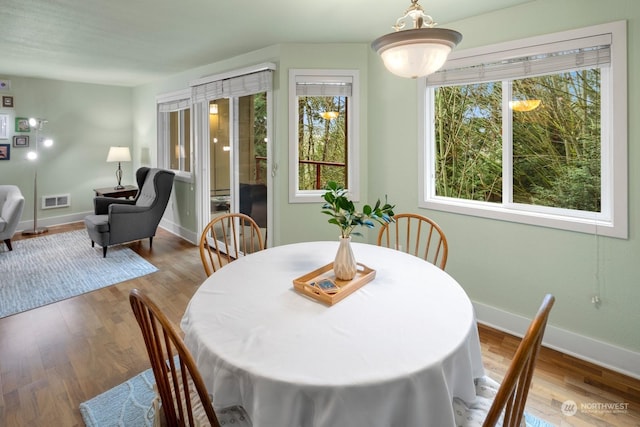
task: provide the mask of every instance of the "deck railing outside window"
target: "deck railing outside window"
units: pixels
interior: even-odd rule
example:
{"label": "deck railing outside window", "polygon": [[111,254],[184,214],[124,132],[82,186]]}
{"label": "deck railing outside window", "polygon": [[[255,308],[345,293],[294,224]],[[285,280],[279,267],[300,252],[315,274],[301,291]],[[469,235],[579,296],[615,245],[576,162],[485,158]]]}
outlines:
{"label": "deck railing outside window", "polygon": [[[346,174],[347,172],[345,163],[320,161],[304,160],[299,160],[299,165],[305,164],[308,165],[314,165],[315,169],[315,184],[314,189],[319,190],[323,188],[323,184],[322,173],[323,167],[333,167],[342,168],[345,182],[346,184],[347,178]],[[266,177],[266,157],[257,156],[255,157],[256,167],[256,181],[260,183],[262,176]]]}

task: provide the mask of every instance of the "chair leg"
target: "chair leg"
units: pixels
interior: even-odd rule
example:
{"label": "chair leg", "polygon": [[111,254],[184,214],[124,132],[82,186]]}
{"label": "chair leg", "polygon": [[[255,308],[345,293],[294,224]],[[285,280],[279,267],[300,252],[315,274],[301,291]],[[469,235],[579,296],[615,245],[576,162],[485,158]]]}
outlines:
{"label": "chair leg", "polygon": [[153,237],[152,235],[149,239],[150,243],[150,250],[152,247]]}
{"label": "chair leg", "polygon": [[95,242],[92,240],[91,242],[92,248],[95,247]]}
{"label": "chair leg", "polygon": [[11,250],[12,252],[12,247],[11,240],[9,239],[5,239],[4,242],[7,246],[10,252]]}
{"label": "chair leg", "polygon": [[108,246],[104,246],[103,249],[103,258],[107,258],[106,257]]}

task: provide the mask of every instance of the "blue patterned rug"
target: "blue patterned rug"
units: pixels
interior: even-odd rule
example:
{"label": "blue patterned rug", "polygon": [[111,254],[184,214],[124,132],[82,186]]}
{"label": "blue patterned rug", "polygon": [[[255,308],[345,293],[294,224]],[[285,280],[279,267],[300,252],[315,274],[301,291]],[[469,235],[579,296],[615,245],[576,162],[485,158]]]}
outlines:
{"label": "blue patterned rug", "polygon": [[117,245],[109,248],[106,259],[102,257],[102,248],[97,246],[93,249],[86,230],[78,230],[69,232],[40,236],[36,238],[13,241],[13,251],[8,251],[5,245],[0,245],[0,318],[59,301],[157,271],[156,267],[149,263],[126,246]]}
{"label": "blue patterned rug", "polygon": [[[87,427],[152,427],[154,413],[152,403],[154,396],[153,386],[155,382],[152,371],[149,369],[125,382],[87,401],[80,404],[80,410],[84,421]],[[554,426],[525,412],[526,427],[554,427]]]}
{"label": "blue patterned rug", "polygon": [[154,414],[152,404],[155,395],[153,388],[155,382],[152,370],[149,369],[125,382],[87,401],[80,404],[80,411],[86,427],[152,427]]}

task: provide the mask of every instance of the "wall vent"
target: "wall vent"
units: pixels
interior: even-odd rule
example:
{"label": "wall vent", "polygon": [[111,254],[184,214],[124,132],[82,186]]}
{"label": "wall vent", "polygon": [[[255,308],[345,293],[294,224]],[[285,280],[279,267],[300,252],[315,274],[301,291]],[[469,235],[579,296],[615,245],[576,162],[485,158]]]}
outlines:
{"label": "wall vent", "polygon": [[42,197],[42,209],[46,209],[66,207],[70,207],[70,194],[63,194],[59,195],[51,195]]}

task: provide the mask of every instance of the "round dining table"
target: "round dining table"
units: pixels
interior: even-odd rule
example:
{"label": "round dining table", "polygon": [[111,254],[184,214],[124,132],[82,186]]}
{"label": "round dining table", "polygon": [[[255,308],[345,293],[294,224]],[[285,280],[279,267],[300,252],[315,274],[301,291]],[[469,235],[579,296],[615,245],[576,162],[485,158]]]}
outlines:
{"label": "round dining table", "polygon": [[362,243],[351,243],[356,260],[375,271],[375,278],[336,304],[330,306],[301,294],[294,289],[293,280],[332,262],[339,242],[319,241],[276,246],[235,260],[208,277],[192,297],[181,321],[185,342],[195,359],[216,408],[239,404],[247,410],[254,427],[426,427],[455,426],[452,404],[454,396],[470,402],[475,396],[474,379],[484,375],[476,321],[472,303],[462,288],[449,274],[418,257],[393,249]]}

